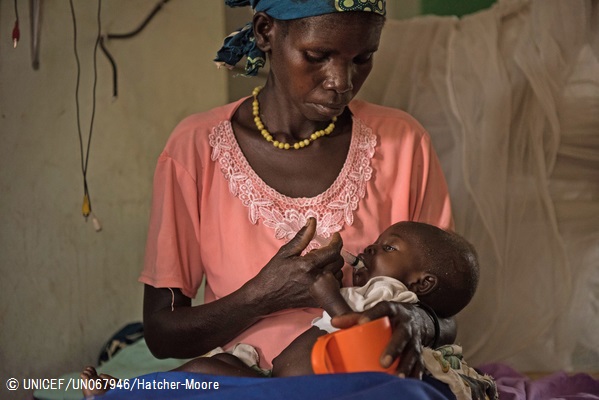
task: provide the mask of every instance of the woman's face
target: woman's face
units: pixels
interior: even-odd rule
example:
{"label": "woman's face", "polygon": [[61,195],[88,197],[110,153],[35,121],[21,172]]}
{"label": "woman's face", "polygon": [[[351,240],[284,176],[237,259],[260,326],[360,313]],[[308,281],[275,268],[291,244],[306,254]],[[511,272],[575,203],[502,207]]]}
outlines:
{"label": "woman's face", "polygon": [[414,241],[414,234],[402,228],[402,224],[398,223],[391,226],[380,235],[376,242],[367,247],[360,256],[366,268],[361,269],[354,271],[353,282],[355,286],[362,286],[371,278],[379,276],[386,276],[394,278],[408,286],[420,273],[421,269],[421,255]]}
{"label": "woman's face", "polygon": [[340,115],[359,90],[372,69],[373,55],[378,48],[384,17],[364,12],[341,12],[297,20],[277,22],[271,42],[270,61],[271,74],[279,88],[283,91],[289,105],[301,113],[305,118],[315,121],[324,121]]}

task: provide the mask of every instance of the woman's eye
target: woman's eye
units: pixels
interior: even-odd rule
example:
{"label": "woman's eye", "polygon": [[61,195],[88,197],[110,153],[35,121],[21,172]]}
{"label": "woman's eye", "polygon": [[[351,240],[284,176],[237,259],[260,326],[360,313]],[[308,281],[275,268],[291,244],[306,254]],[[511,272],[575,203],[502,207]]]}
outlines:
{"label": "woman's eye", "polygon": [[308,62],[317,63],[321,62],[325,60],[327,56],[323,54],[321,54],[306,52],[304,56]]}
{"label": "woman's eye", "polygon": [[355,58],[354,59],[354,63],[359,64],[363,64],[367,63],[372,59],[373,53],[367,53],[369,54],[362,55]]}

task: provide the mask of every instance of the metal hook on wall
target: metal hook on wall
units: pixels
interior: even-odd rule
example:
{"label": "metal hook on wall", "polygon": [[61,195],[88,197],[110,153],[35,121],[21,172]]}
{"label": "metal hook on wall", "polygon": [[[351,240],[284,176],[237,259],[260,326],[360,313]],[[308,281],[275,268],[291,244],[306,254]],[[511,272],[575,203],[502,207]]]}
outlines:
{"label": "metal hook on wall", "polygon": [[118,39],[128,39],[133,37],[140,33],[148,24],[169,0],[160,0],[149,14],[136,29],[130,32],[121,34],[111,34],[109,33],[101,36],[99,43],[101,49],[111,65],[113,78],[113,98],[118,97],[118,75],[116,62],[105,45],[105,40]]}

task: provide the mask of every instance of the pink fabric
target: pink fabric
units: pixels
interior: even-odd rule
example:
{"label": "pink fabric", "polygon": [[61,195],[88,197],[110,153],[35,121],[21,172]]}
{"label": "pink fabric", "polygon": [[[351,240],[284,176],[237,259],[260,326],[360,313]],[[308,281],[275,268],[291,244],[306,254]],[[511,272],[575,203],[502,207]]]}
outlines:
{"label": "pink fabric", "polygon": [[[299,230],[310,216],[317,218],[319,235],[326,237],[337,231],[341,232],[346,250],[357,253],[375,240],[382,231],[393,223],[402,220],[422,221],[445,228],[452,227],[450,203],[446,184],[428,135],[416,121],[404,112],[359,101],[352,102],[350,108],[354,116],[354,129],[348,158],[337,180],[327,191],[313,198],[289,198],[268,187],[250,168],[235,140],[229,119],[244,99],[234,103],[186,118],[176,127],[159,159],[155,174],[153,200],[144,268],[139,281],[157,287],[179,287],[185,295],[194,298],[204,275],[207,279],[205,302],[214,301],[236,290],[257,274],[279,248]],[[317,309],[289,310],[264,318],[230,343],[246,342],[259,350],[262,367],[270,367],[272,359],[292,340],[310,326],[310,321],[320,313]]]}

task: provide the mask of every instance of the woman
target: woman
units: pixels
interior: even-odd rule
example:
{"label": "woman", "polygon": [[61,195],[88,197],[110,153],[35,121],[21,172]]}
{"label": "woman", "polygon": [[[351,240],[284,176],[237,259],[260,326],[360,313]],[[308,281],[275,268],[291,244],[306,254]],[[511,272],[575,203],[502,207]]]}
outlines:
{"label": "woman", "polygon": [[[217,347],[231,348],[235,343],[248,343],[258,350],[261,368],[271,368],[272,359],[306,328],[318,313],[308,290],[318,273],[329,270],[341,280],[341,234],[346,249],[355,252],[376,239],[380,230],[400,220],[415,220],[447,228],[453,224],[446,184],[428,136],[419,124],[403,112],[352,100],[369,74],[384,23],[384,1],[348,2],[341,0],[252,0],[227,3],[251,4],[255,11],[252,26],[229,38],[218,60],[234,64],[240,55],[248,55],[248,72],[253,74],[267,54],[271,67],[264,89],[257,88],[252,96],[210,111],[188,117],[175,129],[158,161],[145,264],[140,280],[145,284],[144,325],[147,344],[157,357],[195,358]],[[387,314],[393,320],[394,334],[384,359],[389,364],[400,355],[398,373],[419,378],[423,369],[420,354],[422,345],[431,345],[439,333],[427,312],[406,304],[385,302],[361,315],[344,316],[333,321],[340,328]],[[456,328],[452,320],[441,320],[439,344],[454,341]],[[190,305],[204,276],[206,281],[204,305]],[[319,248],[312,236],[332,237],[329,245]]]}

